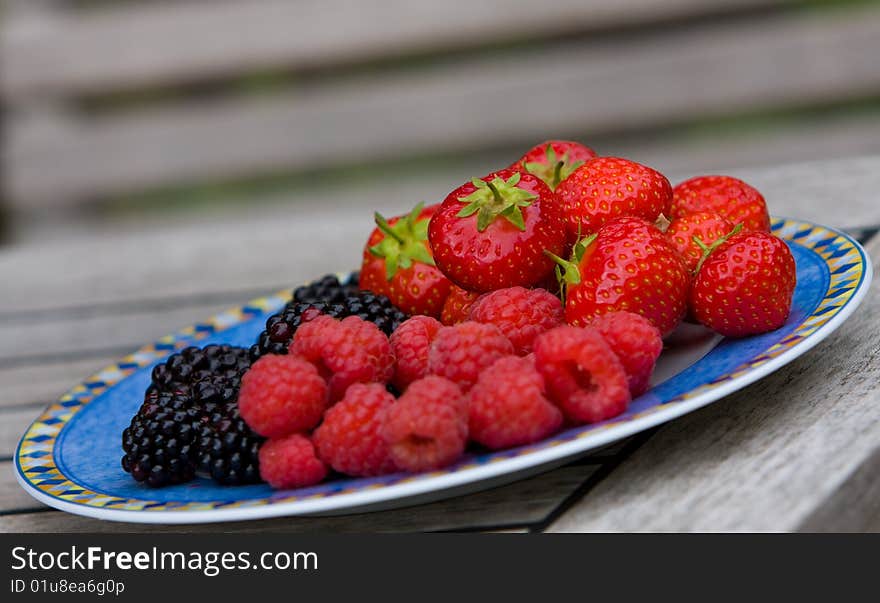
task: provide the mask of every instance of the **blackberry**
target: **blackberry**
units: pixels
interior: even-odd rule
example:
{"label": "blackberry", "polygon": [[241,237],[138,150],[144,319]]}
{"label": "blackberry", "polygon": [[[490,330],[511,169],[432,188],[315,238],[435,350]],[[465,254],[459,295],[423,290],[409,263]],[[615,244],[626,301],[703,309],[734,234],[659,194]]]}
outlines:
{"label": "blackberry", "polygon": [[342,284],[335,275],[329,274],[307,285],[299,287],[293,292],[291,301],[311,303],[320,302],[329,304],[342,302],[347,297],[360,291],[358,286],[359,276],[358,272],[353,274]]}
{"label": "blackberry", "polygon": [[218,405],[201,426],[199,433],[198,450],[199,448],[198,471],[224,485],[236,485],[260,482],[258,458],[259,448],[265,439],[253,433],[240,416],[237,403]]}
{"label": "blackberry", "polygon": [[217,402],[230,400],[236,398],[241,377],[250,366],[250,359],[246,349],[233,346],[212,344],[204,348],[190,347],[172,355],[163,363],[155,366],[152,372],[152,385],[160,391],[180,391],[189,393],[197,402]]}
{"label": "blackberry", "polygon": [[[225,345],[210,345],[203,348],[189,347],[173,355],[153,369],[151,383],[147,390],[143,404],[123,434],[122,442],[125,453],[121,466],[136,479],[154,487],[188,482],[199,472],[209,475],[219,483],[228,484],[253,483],[259,481],[257,453],[264,439],[253,432],[239,416],[237,400],[241,378],[251,365],[247,349]],[[206,453],[211,461],[205,463]]]}
{"label": "blackberry", "polygon": [[195,474],[197,457],[194,442],[199,429],[200,411],[192,405],[189,397],[181,393],[161,392],[152,387],[147,393],[140,409],[132,419],[129,427],[124,430],[121,443],[126,455],[122,458],[123,470],[131,473],[135,480],[146,483],[153,487],[182,483],[191,480]]}
{"label": "blackberry", "polygon": [[[286,354],[288,346],[300,324],[307,322],[319,314],[326,314],[336,318],[343,318],[354,315],[375,324],[389,336],[408,316],[392,304],[388,297],[367,291],[349,292],[350,284],[341,285],[335,277],[328,275],[315,283],[295,290],[291,300],[282,309],[267,320],[266,327],[250,350],[251,359],[254,360],[266,354]],[[326,298],[317,298],[322,294]]]}

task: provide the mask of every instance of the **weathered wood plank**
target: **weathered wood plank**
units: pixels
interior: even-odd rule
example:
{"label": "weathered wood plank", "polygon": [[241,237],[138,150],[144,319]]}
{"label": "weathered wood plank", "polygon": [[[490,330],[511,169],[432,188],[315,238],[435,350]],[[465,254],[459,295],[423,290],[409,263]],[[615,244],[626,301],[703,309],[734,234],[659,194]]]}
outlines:
{"label": "weathered wood plank", "polygon": [[28,365],[0,367],[0,382],[2,389],[0,396],[0,418],[4,408],[27,405],[37,408],[41,404],[47,404],[57,399],[75,385],[115,361],[119,356],[96,356],[78,360],[77,359],[51,362],[44,361]]}
{"label": "weathered wood plank", "polygon": [[[376,205],[359,205],[360,196],[352,189],[342,195],[330,188],[316,194],[301,207],[274,207],[240,213],[158,223],[143,223],[94,236],[74,239],[44,238],[38,244],[0,249],[0,273],[17,284],[0,292],[0,312],[17,312],[102,302],[137,302],[187,294],[205,294],[213,291],[262,290],[267,293],[307,281],[328,272],[357,268],[373,210],[395,212],[426,198],[426,190],[413,180],[387,191],[386,199],[382,202],[378,182],[371,192]],[[433,183],[433,190],[447,192],[454,182]],[[455,178],[463,180],[470,176],[468,170]]]}
{"label": "weathered wood plank", "polygon": [[[15,320],[18,312],[36,313],[43,310],[96,303],[136,303],[173,296],[200,295],[241,289],[270,291],[299,284],[325,273],[356,267],[373,209],[391,215],[402,212],[419,200],[436,201],[471,176],[488,171],[499,164],[483,160],[429,173],[415,173],[392,181],[370,182],[342,190],[329,188],[297,198],[296,206],[279,202],[252,209],[176,218],[173,223],[159,221],[117,226],[114,230],[81,230],[75,235],[41,236],[38,240],[0,250],[0,281],[17,284],[0,292],[0,321]],[[880,223],[876,192],[880,186],[880,156],[853,159],[827,160],[771,168],[726,170],[751,182],[764,192],[773,214],[796,217],[840,227],[856,227]],[[674,181],[694,173],[669,174]]]}
{"label": "weathered wood plank", "polygon": [[[763,531],[867,529],[880,509],[877,486],[880,476],[880,325],[876,320],[880,307],[876,285],[858,312],[830,338],[786,368],[713,405],[664,426],[593,491],[551,526],[551,531]],[[880,266],[880,237],[876,237],[868,247],[876,266]]]}
{"label": "weathered wood plank", "polygon": [[412,507],[394,510],[334,517],[299,518],[295,517],[259,521],[185,526],[161,526],[107,522],[56,512],[31,513],[0,516],[0,531],[7,532],[181,532],[204,533],[237,532],[366,532],[429,531],[502,527],[523,525],[539,521],[543,518],[596,470],[596,466],[568,466],[525,480],[483,492]]}
{"label": "weathered wood plank", "polygon": [[[607,154],[628,157],[657,168],[674,179],[702,173],[737,172],[748,173],[755,168],[810,161],[857,157],[880,153],[880,113],[833,115],[772,123],[738,132],[719,128],[715,133],[705,132],[698,135],[664,133],[656,135],[638,137],[634,140],[609,140],[606,146],[599,146]],[[816,145],[818,139],[822,144]]]}
{"label": "weathered wood plank", "polygon": [[[802,15],[732,24],[603,40],[568,42],[538,53],[531,50],[498,57],[479,57],[403,72],[300,87],[296,91],[265,98],[217,100],[82,121],[59,119],[48,131],[37,119],[11,123],[5,165],[11,202],[21,207],[54,206],[80,199],[176,182],[220,178],[273,169],[315,168],[337,163],[373,161],[432,151],[456,152],[480,144],[487,146],[585,132],[629,129],[763,108],[825,102],[877,93],[880,77],[872,58],[880,49],[880,7],[870,6],[840,14]],[[552,98],[552,110],[535,111],[533,107],[545,105]]]}
{"label": "weathered wood plank", "polygon": [[[62,314],[51,317],[0,322],[0,368],[9,360],[18,363],[25,357],[57,356],[73,353],[92,354],[107,350],[118,350],[123,353],[131,352],[145,344],[228,309],[232,304],[222,303],[218,304],[198,304],[172,309],[144,309],[128,313],[110,313],[82,317],[66,318]],[[246,302],[247,298],[241,298],[240,303]]]}
{"label": "weathered wood plank", "polygon": [[475,3],[464,0],[448,0],[442,3],[416,3],[405,0],[334,0],[318,2],[290,2],[278,0],[241,0],[213,3],[208,11],[203,2],[142,3],[90,13],[43,12],[42,19],[18,19],[15,11],[5,19],[0,46],[0,88],[7,97],[76,93],[178,82],[233,74],[258,68],[310,68],[461,47],[475,47],[522,38],[528,39],[569,32],[640,24],[782,4],[782,0],[730,0],[708,3],[697,0],[629,0],[614,2],[561,0],[545,5],[492,0]]}

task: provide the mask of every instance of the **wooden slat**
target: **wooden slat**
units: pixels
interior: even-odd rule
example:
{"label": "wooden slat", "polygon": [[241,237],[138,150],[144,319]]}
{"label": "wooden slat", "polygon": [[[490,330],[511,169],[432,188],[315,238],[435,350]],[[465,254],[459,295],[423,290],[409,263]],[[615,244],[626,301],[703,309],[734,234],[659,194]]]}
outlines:
{"label": "wooden slat", "polygon": [[[756,167],[834,158],[856,157],[880,153],[880,112],[861,114],[821,116],[766,124],[759,128],[753,127],[744,131],[718,130],[715,134],[710,131],[699,135],[666,133],[627,141],[609,140],[602,150],[608,154],[629,157],[655,167],[675,180],[695,174],[737,171],[746,172]],[[856,225],[858,220],[841,222]],[[875,218],[880,220],[880,211]]]}
{"label": "wooden slat", "polygon": [[[880,297],[875,286],[861,308],[827,341],[782,370],[713,405],[664,426],[593,491],[552,525],[552,531],[724,531],[867,530],[880,509],[877,485],[880,481],[880,340]],[[876,267],[880,265],[880,237],[876,237],[868,248]]]}
{"label": "wooden slat", "polygon": [[[804,161],[880,154],[880,113],[859,111],[767,122],[760,127],[704,129],[695,134],[688,130],[635,137],[601,136],[585,137],[586,141],[604,154],[629,157],[657,168],[676,181],[695,174],[724,172]],[[510,163],[527,146],[523,144],[486,153],[460,155],[435,167],[406,170],[388,168],[372,171],[368,183],[334,184],[328,195],[329,185],[316,182],[306,190],[297,189],[275,196],[274,202],[294,204],[304,212],[314,211],[316,198],[339,205],[351,205],[351,211],[358,213],[364,208],[393,208],[398,197],[405,207],[407,194],[414,198],[439,199],[460,180]],[[39,220],[29,219],[27,212],[12,215],[12,229],[20,242],[53,240],[90,236],[97,226],[88,216],[52,213],[40,216]],[[842,225],[866,224],[873,218],[847,215]],[[264,195],[248,197],[248,206],[256,206],[269,202]],[[111,223],[118,228],[125,228],[125,222],[117,218]],[[101,225],[100,236],[106,236],[107,222]],[[413,182],[419,182],[420,190],[411,191]],[[234,299],[227,294],[223,299]],[[380,183],[378,188],[369,184]]]}
{"label": "wooden slat", "polygon": [[625,0],[614,2],[595,0],[558,0],[549,4],[488,1],[448,0],[442,3],[421,3],[404,0],[303,0],[296,2],[276,0],[236,0],[207,4],[193,0],[168,3],[142,3],[94,12],[44,14],[39,21],[32,15],[22,23],[13,12],[4,24],[0,44],[0,88],[7,97],[65,94],[163,84],[228,75],[247,70],[283,67],[289,69],[310,68],[461,47],[475,47],[522,38],[531,38],[574,31],[633,25],[782,4],[782,0],[730,0],[708,3],[697,0]]}
{"label": "wooden slat", "polygon": [[[436,201],[465,179],[493,168],[491,162],[461,164],[429,174],[420,173],[342,190],[328,189],[285,201],[297,201],[296,205],[274,205],[244,212],[212,214],[212,218],[176,218],[174,222],[149,222],[133,227],[82,231],[74,238],[59,232],[57,237],[41,236],[30,243],[0,250],[0,282],[14,282],[17,286],[4,289],[0,297],[0,321],[15,320],[16,312],[34,312],[95,303],[129,303],[172,296],[199,295],[239,289],[272,291],[304,282],[328,272],[355,268],[374,208],[389,216],[406,210],[419,200]],[[773,214],[800,218],[839,227],[856,227],[880,223],[877,195],[880,155],[858,159],[826,160],[773,168],[731,170],[763,191]],[[669,174],[674,181],[694,173],[690,173]]]}
{"label": "wooden slat", "polygon": [[880,74],[872,58],[880,51],[880,7],[871,6],[839,14],[802,15],[644,35],[592,42],[572,42],[543,51],[472,59],[377,77],[356,78],[265,98],[235,99],[152,110],[88,121],[58,119],[50,129],[28,121],[11,124],[5,162],[11,202],[21,207],[53,206],[81,198],[194,179],[222,178],[264,170],[320,167],[337,163],[375,161],[431,151],[455,151],[580,132],[631,129],[770,107],[830,102],[880,91]]}
{"label": "wooden slat", "polygon": [[[0,367],[10,361],[16,362],[25,357],[60,356],[75,352],[89,354],[106,350],[118,350],[120,354],[134,351],[145,344],[228,309],[230,304],[199,304],[176,309],[144,310],[123,314],[113,313],[70,319],[57,315],[51,318],[0,322]],[[243,304],[248,299],[240,299]]]}
{"label": "wooden slat", "polygon": [[0,394],[0,413],[7,407],[29,405],[37,412],[39,405],[46,404],[55,400],[86,378],[107,366],[118,359],[119,355],[113,356],[100,356],[51,362],[42,361],[31,364],[0,367],[0,383],[2,387]]}
{"label": "wooden slat", "polygon": [[[99,302],[140,301],[189,294],[204,294],[212,291],[265,290],[268,295],[278,289],[303,283],[324,273],[358,267],[361,250],[370,229],[373,209],[394,213],[425,199],[425,189],[417,182],[405,182],[393,189],[386,189],[387,198],[379,202],[379,187],[372,193],[377,205],[358,205],[363,196],[350,189],[341,199],[337,191],[325,190],[298,208],[271,207],[245,214],[215,215],[212,219],[186,220],[139,225],[76,240],[41,238],[43,244],[24,245],[0,250],[0,274],[8,276],[17,286],[4,289],[0,298],[0,313],[38,310]],[[447,192],[452,183],[434,183],[433,190]],[[470,177],[464,171],[456,180]]]}
{"label": "wooden slat", "polygon": [[595,471],[597,467],[580,465],[564,467],[532,478],[483,492],[444,500],[439,502],[395,510],[331,517],[299,518],[295,517],[258,521],[186,526],[164,526],[107,522],[56,512],[32,513],[0,516],[0,532],[181,532],[204,533],[239,532],[405,532],[487,528],[522,525],[540,521]]}

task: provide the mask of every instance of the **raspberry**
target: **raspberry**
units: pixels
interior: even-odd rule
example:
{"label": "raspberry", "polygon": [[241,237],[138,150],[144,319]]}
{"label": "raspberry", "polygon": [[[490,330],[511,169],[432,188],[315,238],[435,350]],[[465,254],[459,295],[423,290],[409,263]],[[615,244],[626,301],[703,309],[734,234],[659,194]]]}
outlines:
{"label": "raspberry", "polygon": [[476,382],[480,372],[501,357],[514,354],[513,345],[495,325],[467,321],[453,326],[441,328],[430,347],[428,358],[428,373],[445,377],[454,382],[465,392]]}
{"label": "raspberry", "polygon": [[597,330],[621,362],[627,376],[631,396],[634,398],[647,391],[650,378],[663,346],[661,334],[651,322],[640,315],[624,311],[616,311],[599,316],[589,325]]}
{"label": "raspberry", "polygon": [[471,439],[491,449],[501,449],[536,442],[556,431],[562,423],[562,416],[558,408],[549,401],[545,395],[544,379],[536,370],[533,358],[504,357],[498,360],[482,373],[468,395],[469,431]]}
{"label": "raspberry", "polygon": [[605,420],[624,412],[631,399],[625,371],[620,361],[597,331],[589,327],[560,326],[544,333],[537,337],[534,344],[536,367],[545,379],[547,390],[569,420],[576,423],[590,423]]}
{"label": "raspberry", "polygon": [[445,325],[450,326],[467,320],[468,314],[471,306],[477,299],[481,293],[468,291],[453,284],[451,287],[450,292],[444,304],[441,315],[441,322]]}
{"label": "raspberry", "polygon": [[260,476],[274,488],[279,489],[298,488],[313,485],[322,481],[327,476],[327,469],[323,462],[317,458],[312,442],[305,435],[298,433],[293,433],[280,438],[271,439],[264,443],[259,452]]}
{"label": "raspberry", "polygon": [[564,312],[560,299],[543,289],[527,289],[518,286],[492,292],[480,297],[470,308],[469,319],[481,323],[494,324],[510,340],[517,354],[524,355],[531,352],[533,339],[543,332],[564,323]]}
{"label": "raspberry", "polygon": [[428,351],[431,343],[442,326],[436,319],[425,316],[415,316],[405,321],[391,336],[390,341],[391,348],[396,361],[396,365],[393,383],[400,391],[404,391],[410,383],[427,375]]}
{"label": "raspberry", "polygon": [[271,438],[281,437],[291,433],[310,430],[319,422],[327,405],[327,386],[315,367],[302,359],[291,356],[268,355],[259,359],[243,377],[239,401],[239,411],[246,423],[259,434]]}
{"label": "raspberry", "polygon": [[694,273],[704,252],[700,245],[694,241],[694,237],[698,237],[705,247],[711,246],[714,242],[730,233],[734,227],[732,223],[717,213],[705,211],[685,215],[672,220],[664,234],[667,239],[676,249],[684,260],[690,272]]}
{"label": "raspberry", "polygon": [[340,321],[322,316],[300,326],[289,349],[290,355],[299,356],[313,363],[328,383],[330,401],[334,402],[342,398],[347,388],[354,383],[380,382],[387,383],[393,375],[394,360],[387,336],[374,324],[353,315]]}
{"label": "raspberry", "polygon": [[467,421],[466,402],[459,387],[453,382],[439,376],[428,376],[411,384],[407,390],[389,410],[382,429],[382,434],[388,446],[391,457],[398,468],[413,472],[437,469],[451,464],[462,455],[467,441]]}
{"label": "raspberry", "polygon": [[373,476],[393,472],[396,468],[389,455],[388,448],[380,433],[385,415],[394,403],[394,397],[380,384],[358,384],[350,385],[343,399],[327,411],[322,423],[314,433],[313,440],[320,458],[338,472],[353,476]]}

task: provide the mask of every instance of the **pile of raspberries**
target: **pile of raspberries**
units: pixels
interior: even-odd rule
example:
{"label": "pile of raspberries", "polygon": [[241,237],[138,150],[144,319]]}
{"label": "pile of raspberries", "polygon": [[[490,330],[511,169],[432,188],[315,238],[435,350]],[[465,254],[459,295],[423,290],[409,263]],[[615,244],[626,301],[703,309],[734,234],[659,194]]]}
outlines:
{"label": "pile of raspberries", "polygon": [[561,300],[546,290],[514,287],[483,294],[470,306],[464,321],[447,327],[427,316],[412,316],[387,337],[377,326],[354,315],[340,319],[320,314],[299,327],[285,355],[269,354],[258,359],[243,377],[239,399],[240,415],[257,434],[268,438],[259,451],[260,476],[274,488],[296,488],[317,484],[334,472],[358,478],[401,471],[416,472],[440,469],[458,461],[470,444],[474,450],[498,450],[537,442],[566,426],[598,422],[623,413],[632,398],[644,392],[662,347],[661,334],[648,320],[636,314],[622,311],[605,314],[584,328],[565,325]]}

